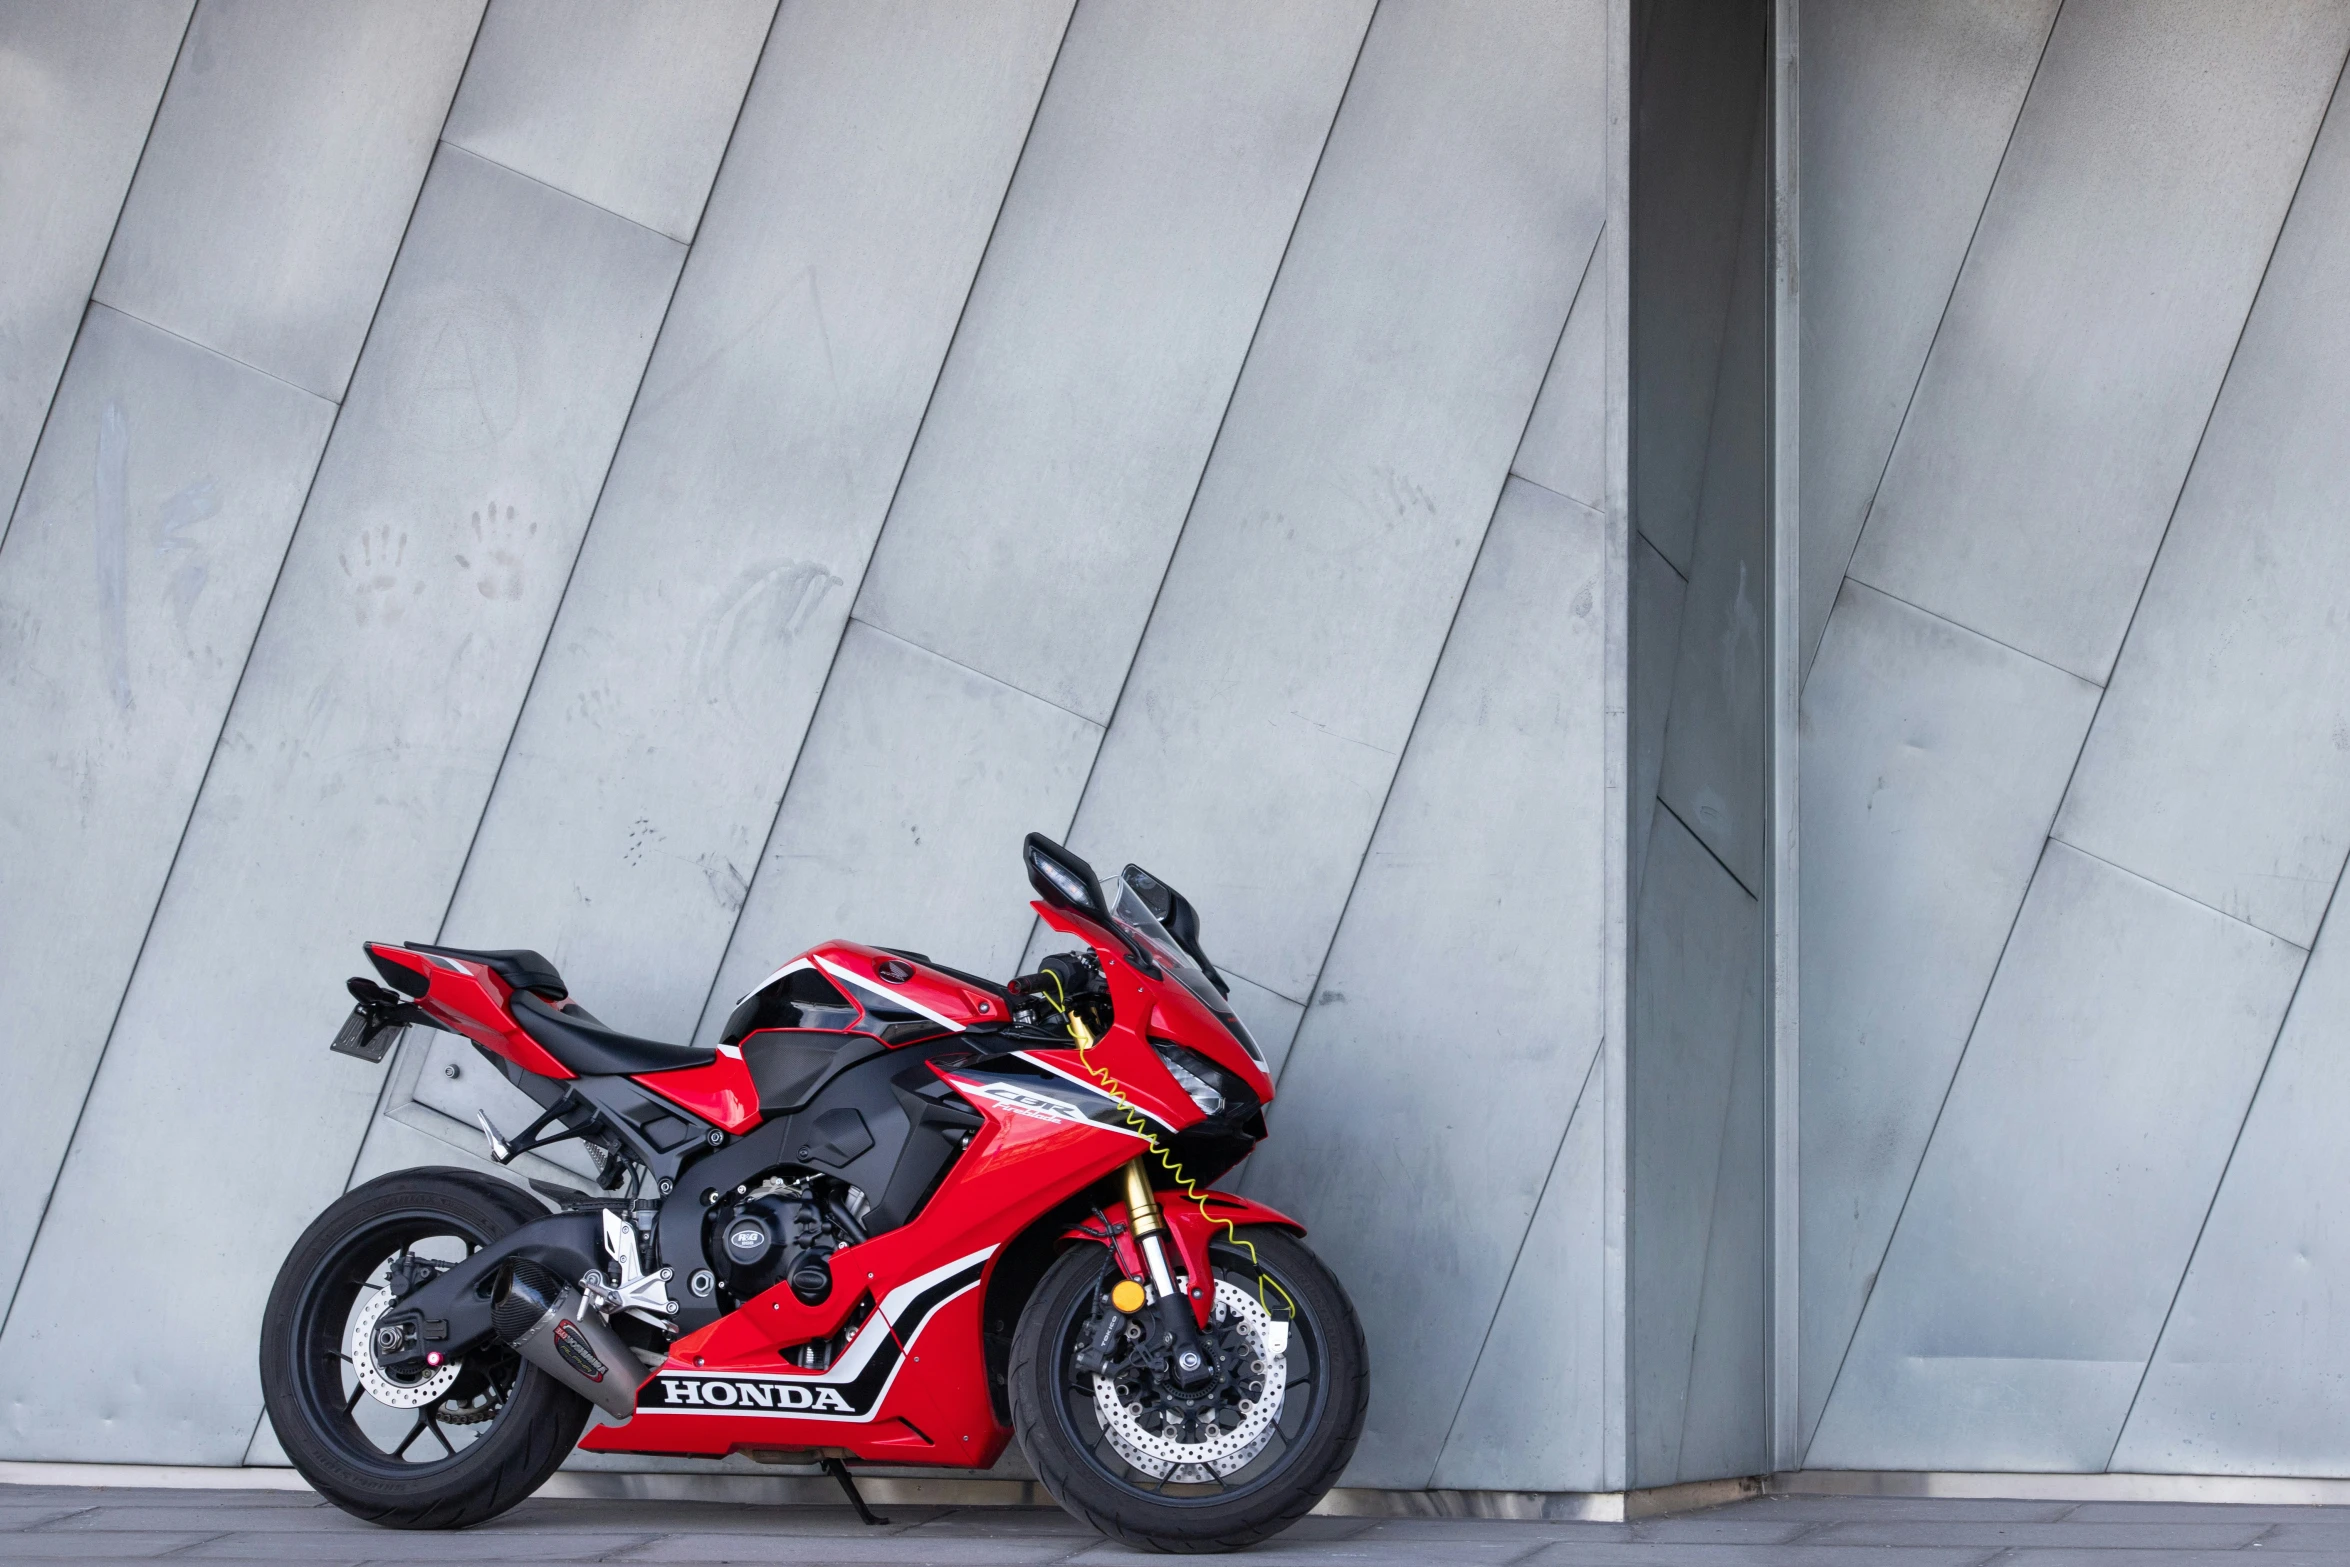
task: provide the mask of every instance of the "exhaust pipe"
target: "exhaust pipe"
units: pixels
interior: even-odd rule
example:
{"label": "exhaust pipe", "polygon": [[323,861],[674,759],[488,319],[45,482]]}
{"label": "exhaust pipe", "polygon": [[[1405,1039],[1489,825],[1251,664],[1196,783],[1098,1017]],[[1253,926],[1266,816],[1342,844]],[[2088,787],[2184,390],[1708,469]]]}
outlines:
{"label": "exhaust pipe", "polygon": [[491,1306],[495,1334],[528,1361],[622,1422],[632,1417],[643,1370],[636,1356],[602,1317],[586,1307],[579,1287],[567,1283],[543,1265],[526,1258],[515,1261]]}

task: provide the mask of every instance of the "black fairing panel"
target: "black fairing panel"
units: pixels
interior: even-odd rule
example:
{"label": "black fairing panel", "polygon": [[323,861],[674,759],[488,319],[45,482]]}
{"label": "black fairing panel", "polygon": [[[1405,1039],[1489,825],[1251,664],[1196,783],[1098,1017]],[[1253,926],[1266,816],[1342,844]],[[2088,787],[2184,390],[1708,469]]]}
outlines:
{"label": "black fairing panel", "polygon": [[741,1054],[758,1090],[763,1117],[802,1109],[834,1074],[871,1057],[885,1053],[888,1046],[870,1034],[763,1028],[741,1039]]}
{"label": "black fairing panel", "polygon": [[[929,1070],[932,1057],[967,1051],[951,1039],[876,1054],[838,1069],[808,1103],[687,1166],[660,1208],[659,1222],[660,1260],[683,1278],[709,1263],[703,1248],[703,1218],[711,1202],[779,1166],[795,1166],[835,1176],[866,1193],[871,1205],[862,1218],[869,1236],[898,1228],[915,1216],[960,1151],[962,1135],[983,1120]],[[681,1322],[690,1331],[720,1316],[716,1300],[680,1290]]]}
{"label": "black fairing panel", "polygon": [[812,968],[800,968],[778,978],[743,999],[731,1013],[720,1037],[721,1044],[735,1045],[759,1030],[774,1029],[834,1031],[850,1028],[860,1020],[857,1008],[829,977]]}

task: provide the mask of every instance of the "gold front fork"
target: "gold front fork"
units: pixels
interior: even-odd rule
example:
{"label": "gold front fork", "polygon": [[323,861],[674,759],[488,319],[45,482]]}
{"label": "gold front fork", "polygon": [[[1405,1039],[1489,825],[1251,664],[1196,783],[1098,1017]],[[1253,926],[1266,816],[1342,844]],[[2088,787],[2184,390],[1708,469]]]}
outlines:
{"label": "gold front fork", "polygon": [[1137,1243],[1165,1232],[1166,1226],[1148,1176],[1146,1163],[1140,1155],[1126,1163],[1123,1171],[1129,1220]]}
{"label": "gold front fork", "polygon": [[[1140,1154],[1124,1165],[1123,1174],[1129,1226],[1153,1288],[1164,1296],[1178,1293],[1164,1251],[1167,1226],[1150,1182],[1146,1160]],[[1069,1031],[1077,1043],[1081,1060],[1096,1041],[1087,1025],[1072,1013],[1068,1018]]]}

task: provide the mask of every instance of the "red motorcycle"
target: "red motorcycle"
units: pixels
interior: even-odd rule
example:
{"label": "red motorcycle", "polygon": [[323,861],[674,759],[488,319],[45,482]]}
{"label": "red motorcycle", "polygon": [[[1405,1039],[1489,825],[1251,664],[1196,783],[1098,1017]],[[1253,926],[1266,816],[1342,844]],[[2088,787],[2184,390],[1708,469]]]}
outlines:
{"label": "red motorcycle", "polygon": [[349,980],[356,1006],[333,1048],[377,1061],[407,1025],[461,1033],[543,1111],[510,1137],[480,1118],[493,1161],[571,1138],[592,1152],[598,1192],[443,1167],[399,1172],[352,1189],[308,1227],[278,1273],[263,1322],[260,1367],[269,1416],[291,1462],[318,1491],[352,1514],[399,1528],[465,1527],[528,1497],[572,1449],[822,1464],[869,1522],[848,1463],[988,1467],[1017,1433],[1033,1471],[1064,1508],[1111,1536],[1158,1550],[1229,1550],[1283,1530],[1327,1493],[1355,1448],[1366,1409],[1365,1347],[1350,1301],[1288,1216],[1208,1188],[1262,1140],[1273,1082],[1199,941],[1197,913],[1176,891],[1129,864],[1110,897],[1084,860],[1032,833],[1023,854],[1045,923],[1085,944],[1002,986],[908,952],[831,942],[786,963],[736,1006],[714,1050],[637,1039],[600,1024],[537,953],[367,943],[381,981]]}

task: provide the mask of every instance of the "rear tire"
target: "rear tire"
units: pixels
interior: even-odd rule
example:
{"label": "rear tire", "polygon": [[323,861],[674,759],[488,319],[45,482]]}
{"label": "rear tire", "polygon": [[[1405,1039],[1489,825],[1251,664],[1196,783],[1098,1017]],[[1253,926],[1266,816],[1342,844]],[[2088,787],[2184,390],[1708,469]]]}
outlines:
{"label": "rear tire", "polygon": [[[1239,1233],[1256,1252],[1220,1240],[1210,1247],[1220,1304],[1231,1290],[1264,1302],[1267,1315],[1290,1326],[1283,1399],[1269,1438],[1222,1475],[1205,1465],[1179,1464],[1157,1477],[1130,1462],[1101,1416],[1102,1385],[1076,1371],[1073,1358],[1106,1308],[1104,1292],[1118,1277],[1109,1249],[1087,1244],[1062,1254],[1030,1298],[1016,1327],[1007,1388],[1019,1441],[1038,1478],[1063,1508],[1102,1532],[1135,1547],[1174,1553],[1236,1550],[1275,1535],[1306,1514],[1336,1482],[1360,1439],[1367,1401],[1367,1357],[1359,1324],[1341,1284],[1301,1241],[1285,1231],[1252,1227]],[[1245,1389],[1233,1398],[1228,1428],[1247,1425]],[[1121,1429],[1130,1449],[1136,1426]]]}
{"label": "rear tire", "polygon": [[[295,1243],[272,1288],[261,1331],[260,1372],[268,1416],[290,1461],[320,1494],[354,1516],[393,1528],[460,1528],[496,1516],[532,1494],[572,1450],[590,1414],[588,1402],[498,1345],[469,1354],[459,1379],[437,1398],[418,1405],[406,1444],[393,1453],[355,1417],[372,1400],[350,1356],[350,1325],[368,1306],[388,1263],[437,1248],[458,1255],[499,1239],[545,1211],[517,1188],[465,1170],[430,1168],[398,1172],[364,1184],[331,1204]],[[365,1411],[379,1431],[408,1417],[407,1393],[401,1403]],[[471,1439],[458,1448],[450,1431]]]}

